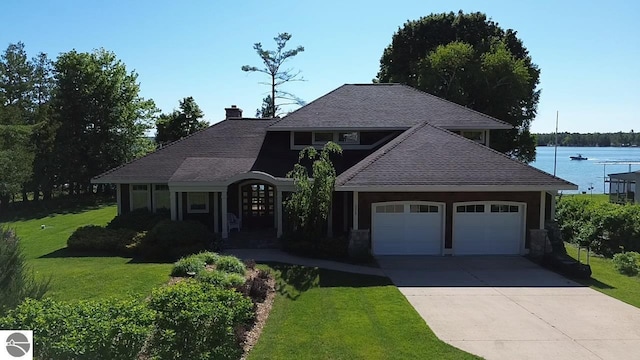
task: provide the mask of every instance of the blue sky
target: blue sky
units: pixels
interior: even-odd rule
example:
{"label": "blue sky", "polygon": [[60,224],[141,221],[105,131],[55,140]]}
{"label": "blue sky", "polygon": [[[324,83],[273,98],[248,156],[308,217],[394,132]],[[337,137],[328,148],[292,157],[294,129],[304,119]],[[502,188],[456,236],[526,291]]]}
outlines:
{"label": "blue sky", "polygon": [[281,31],[293,34],[291,45],[304,45],[305,51],[291,61],[290,66],[301,71],[306,81],[283,87],[309,102],[345,83],[369,83],[378,71],[380,57],[395,31],[406,22],[434,12],[482,11],[504,28],[515,29],[542,71],[541,82],[542,95],[537,118],[532,125],[533,132],[553,132],[556,112],[560,111],[560,131],[595,132],[640,130],[640,117],[636,107],[640,102],[640,27],[637,22],[640,5],[638,1],[442,1],[289,1],[163,1],[121,1],[22,0],[5,2],[0,13],[0,46],[3,50],[11,42],[24,41],[30,56],[42,51],[54,58],[60,53],[71,50],[86,51],[102,47],[115,52],[128,68],[138,73],[143,96],[154,100],[164,112],[172,111],[183,97],[193,96],[211,123],[224,119],[224,107],[235,104],[244,109],[246,116],[253,116],[269,88],[257,83],[268,79],[257,73],[245,73],[240,70],[241,65],[259,65],[259,59],[252,48],[253,43],[261,41],[266,49],[273,48],[273,37]]}

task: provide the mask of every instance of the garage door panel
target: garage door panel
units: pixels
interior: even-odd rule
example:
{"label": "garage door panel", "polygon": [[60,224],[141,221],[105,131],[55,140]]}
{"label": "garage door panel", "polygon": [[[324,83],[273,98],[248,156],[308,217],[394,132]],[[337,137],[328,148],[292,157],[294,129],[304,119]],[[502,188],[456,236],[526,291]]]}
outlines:
{"label": "garage door panel", "polygon": [[[458,255],[494,255],[519,254],[523,236],[523,225],[524,207],[520,204],[505,204],[484,202],[486,203],[474,203],[463,205],[457,205],[454,209],[453,242],[454,253]],[[484,207],[476,207],[477,204],[484,204]]]}
{"label": "garage door panel", "polygon": [[[437,207],[427,205],[422,207],[411,205],[416,203],[404,203],[401,209],[398,204],[392,205],[376,204],[372,206],[384,206],[378,212],[373,208],[372,247],[375,255],[441,255],[442,237],[443,231],[442,226],[443,212],[439,204]],[[385,209],[394,209],[392,213],[384,213]],[[397,212],[400,208],[402,213]],[[426,212],[418,212],[422,210]]]}

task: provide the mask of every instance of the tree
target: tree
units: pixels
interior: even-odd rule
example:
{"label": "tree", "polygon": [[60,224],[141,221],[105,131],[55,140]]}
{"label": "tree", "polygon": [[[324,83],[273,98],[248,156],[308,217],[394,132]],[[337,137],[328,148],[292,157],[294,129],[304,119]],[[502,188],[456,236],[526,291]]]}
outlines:
{"label": "tree", "polygon": [[[314,147],[307,147],[300,152],[298,163],[294,165],[294,169],[288,173],[287,177],[293,179],[296,190],[284,203],[286,212],[289,217],[293,233],[300,234],[305,240],[318,241],[324,233],[331,206],[336,176],[336,172],[330,158],[331,154],[341,154],[342,150],[340,146],[332,142],[327,142],[321,151],[317,151]],[[310,178],[306,162],[311,162],[312,178]]]}
{"label": "tree", "polygon": [[280,111],[280,106],[275,106],[275,110],[273,107],[273,103],[272,99],[270,95],[267,95],[263,100],[261,108],[256,110],[256,118],[269,118],[274,117],[278,115]]}
{"label": "tree", "polygon": [[[303,78],[298,78],[300,71],[295,71],[292,69],[282,69],[282,67],[290,58],[294,57],[305,50],[303,46],[299,46],[291,50],[284,50],[288,41],[293,37],[287,33],[280,33],[274,39],[276,43],[276,50],[264,50],[261,43],[255,43],[253,47],[262,61],[264,66],[263,68],[253,66],[245,65],[241,67],[242,71],[249,72],[260,72],[266,74],[270,77],[270,82],[260,84],[270,85],[271,89],[270,99],[272,103],[268,109],[271,112],[267,116],[263,113],[263,117],[275,117],[277,108],[276,105],[276,99],[283,99],[289,101],[293,101],[294,104],[303,105],[304,101],[292,94],[279,88],[284,84],[293,81],[303,81]],[[286,103],[281,105],[293,104],[292,103]]]}
{"label": "tree", "polygon": [[161,114],[156,123],[156,143],[161,144],[176,141],[203,129],[209,126],[208,122],[201,120],[205,115],[195,101],[193,97],[187,97],[179,101],[179,110],[175,110],[171,113],[167,114]]}
{"label": "tree", "polygon": [[535,160],[535,139],[529,132],[531,121],[535,118],[540,92],[537,88],[540,72],[537,66],[533,64],[528,52],[512,29],[504,30],[496,23],[487,19],[486,15],[481,13],[466,14],[461,11],[456,14],[452,13],[434,14],[408,22],[393,35],[392,42],[385,50],[380,61],[380,70],[375,81],[404,83],[507,122],[514,126],[514,130],[492,130],[490,147],[526,162]]}
{"label": "tree", "polygon": [[33,92],[33,65],[28,59],[23,42],[19,42],[16,44],[10,44],[5,51],[0,57],[0,91],[2,94],[3,102],[2,106],[5,106],[5,114],[10,113],[11,117],[5,117],[5,122],[11,121],[14,125],[20,125],[33,124],[31,101],[31,97]]}
{"label": "tree", "polygon": [[55,63],[55,79],[57,84],[52,101],[53,110],[59,126],[56,138],[56,150],[57,160],[60,165],[58,182],[62,184],[69,183],[73,192],[88,191],[91,177],[134,159],[134,152],[144,137],[145,131],[151,128],[157,109],[152,100],[146,100],[139,96],[140,89],[135,72],[128,72],[124,63],[116,58],[115,53],[100,49],[90,53],[81,53],[74,50],[60,55]]}

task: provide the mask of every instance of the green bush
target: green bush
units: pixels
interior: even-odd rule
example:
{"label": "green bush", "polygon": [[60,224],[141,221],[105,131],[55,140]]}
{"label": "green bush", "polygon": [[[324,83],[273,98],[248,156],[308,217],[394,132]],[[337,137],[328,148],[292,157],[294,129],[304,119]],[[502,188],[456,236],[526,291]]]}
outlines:
{"label": "green bush", "polygon": [[123,255],[131,255],[135,249],[135,243],[141,241],[140,237],[145,234],[139,235],[134,230],[126,229],[111,229],[93,225],[89,225],[77,228],[67,241],[67,247],[72,250],[81,251],[92,251],[105,252]]}
{"label": "green bush", "polygon": [[198,255],[194,255],[186,257],[180,259],[175,263],[171,273],[172,276],[186,276],[190,273],[197,274],[205,270],[205,261]]}
{"label": "green bush", "polygon": [[210,247],[216,236],[208,230],[204,224],[194,221],[178,221],[164,220],[155,225],[146,235],[139,247],[140,254],[144,257],[154,259],[171,260],[179,258],[183,256],[200,252]]}
{"label": "green bush", "polygon": [[170,218],[170,214],[168,210],[160,210],[156,213],[152,213],[145,208],[137,209],[130,212],[118,215],[112,220],[109,223],[106,227],[110,229],[128,229],[138,231],[147,231],[152,229],[159,222]]}
{"label": "green bush", "polygon": [[34,331],[34,356],[39,359],[117,359],[128,360],[136,358],[153,328],[154,312],[140,301],[131,299],[121,300],[83,301],[75,303],[58,302],[48,299],[40,301],[28,299],[5,317],[0,319],[0,329],[28,329]]}
{"label": "green bush", "polygon": [[204,251],[194,255],[196,256],[202,260],[208,265],[213,265],[217,262],[220,257],[217,253],[209,251]]}
{"label": "green bush", "polygon": [[163,359],[238,359],[243,351],[238,339],[239,330],[248,324],[253,318],[253,303],[236,291],[217,288],[211,285],[190,279],[168,286],[154,290],[149,301],[149,306],[156,311],[156,330],[153,335],[150,344],[150,355]]}
{"label": "green bush", "polygon": [[237,258],[233,256],[221,256],[217,261],[215,265],[217,270],[225,272],[235,273],[239,274],[244,275],[246,271],[246,268],[243,262]]}
{"label": "green bush", "polygon": [[640,255],[636,252],[625,252],[623,253],[619,253],[614,255],[612,260],[614,267],[619,273],[630,276],[636,276],[640,270],[640,265],[639,263],[640,259]]}
{"label": "green bush", "polygon": [[[50,280],[40,281],[35,280],[32,270],[27,265],[19,243],[19,239],[13,231],[0,226],[0,316],[10,309],[14,308],[26,298],[40,299],[45,294],[48,289]],[[0,325],[0,329],[4,328]]]}
{"label": "green bush", "polygon": [[244,276],[236,273],[229,273],[218,271],[200,271],[196,276],[196,280],[206,283],[210,284],[216,287],[229,289],[236,288],[244,284],[246,280]]}

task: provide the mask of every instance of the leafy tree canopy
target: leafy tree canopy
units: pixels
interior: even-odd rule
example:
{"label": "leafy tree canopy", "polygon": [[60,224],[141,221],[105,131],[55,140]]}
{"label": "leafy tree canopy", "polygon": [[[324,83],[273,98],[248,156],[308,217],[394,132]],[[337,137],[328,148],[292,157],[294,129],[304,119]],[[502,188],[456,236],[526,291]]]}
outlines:
{"label": "leafy tree canopy", "polygon": [[540,93],[538,89],[540,70],[532,62],[528,52],[512,29],[504,30],[482,13],[465,14],[461,11],[456,13],[433,14],[413,21],[409,21],[393,35],[392,42],[385,50],[380,61],[380,70],[375,81],[403,83],[489,115],[514,125],[514,130],[495,130],[491,132],[491,147],[526,162],[535,160],[535,140],[529,130],[531,122],[535,117]]}
{"label": "leafy tree canopy", "polygon": [[187,97],[179,101],[179,110],[175,110],[171,113],[161,115],[156,123],[156,143],[161,144],[176,141],[205,128],[209,126],[208,122],[201,120],[205,115],[195,101],[193,97]]}

